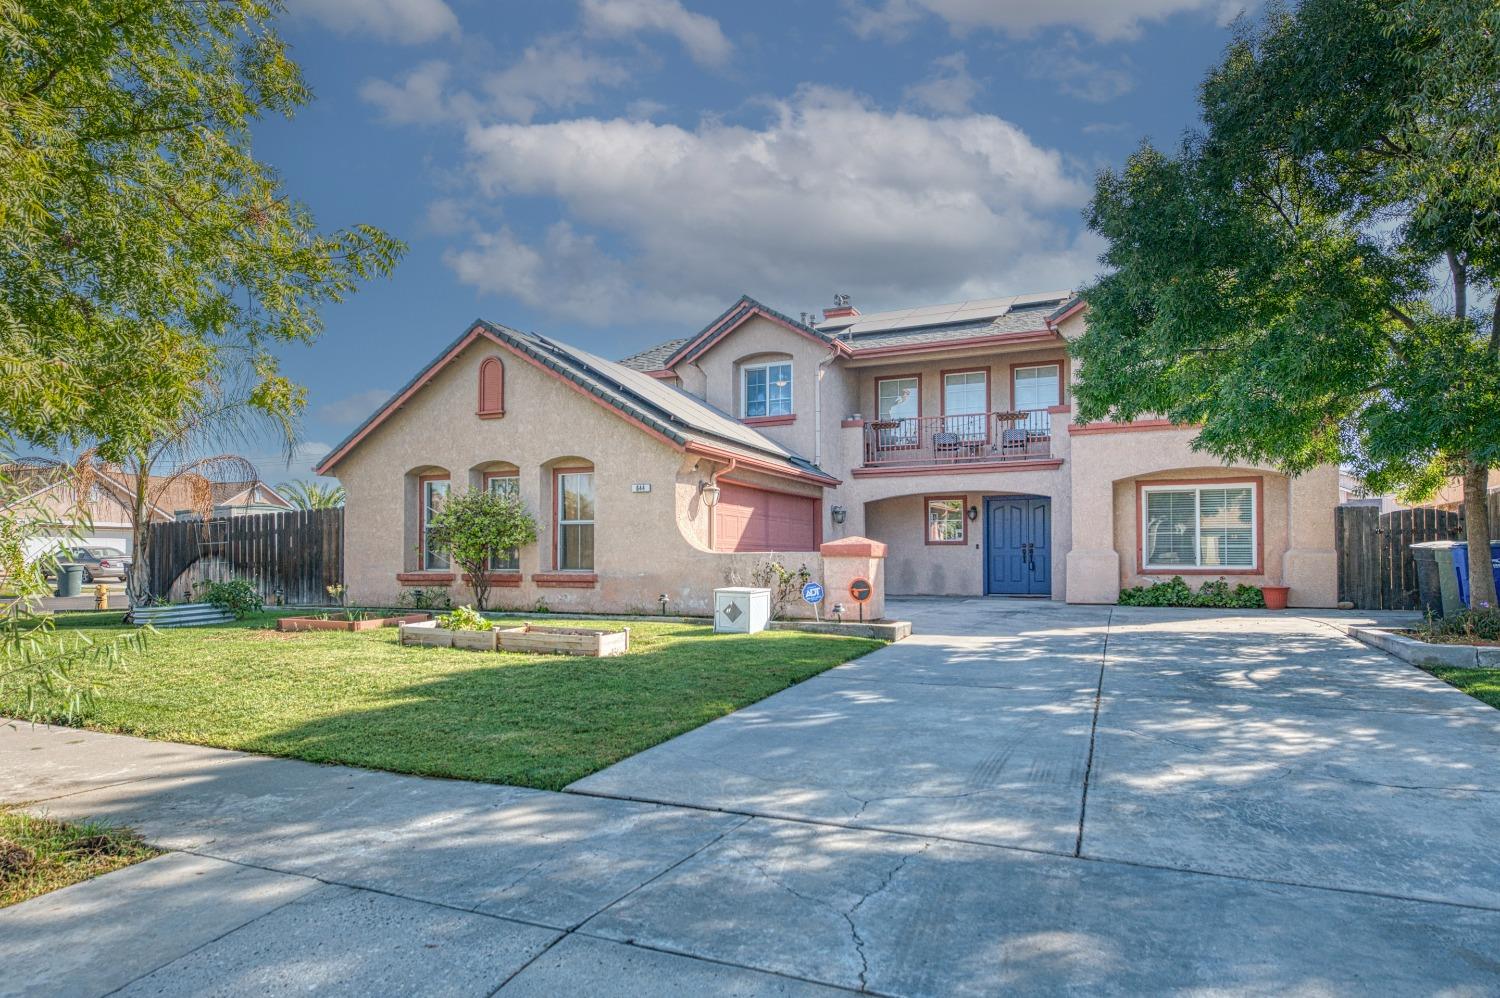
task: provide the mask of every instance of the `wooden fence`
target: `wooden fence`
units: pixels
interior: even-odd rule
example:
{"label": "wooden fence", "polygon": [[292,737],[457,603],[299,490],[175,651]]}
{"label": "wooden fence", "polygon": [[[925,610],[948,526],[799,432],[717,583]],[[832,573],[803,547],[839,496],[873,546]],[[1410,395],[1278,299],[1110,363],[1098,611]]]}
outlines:
{"label": "wooden fence", "polygon": [[279,592],[284,603],[309,605],[334,604],[325,587],[343,582],[343,508],[157,523],[151,527],[151,591],[166,596],[189,581],[240,578],[251,580],[267,603],[274,602]]}
{"label": "wooden fence", "polygon": [[[1375,506],[1345,506],[1336,508],[1335,533],[1339,600],[1363,609],[1405,610],[1418,607],[1418,588],[1412,544],[1429,541],[1464,540],[1464,512],[1426,508],[1404,509],[1382,514]],[[1500,525],[1500,491],[1489,495],[1489,516],[1492,525]]]}

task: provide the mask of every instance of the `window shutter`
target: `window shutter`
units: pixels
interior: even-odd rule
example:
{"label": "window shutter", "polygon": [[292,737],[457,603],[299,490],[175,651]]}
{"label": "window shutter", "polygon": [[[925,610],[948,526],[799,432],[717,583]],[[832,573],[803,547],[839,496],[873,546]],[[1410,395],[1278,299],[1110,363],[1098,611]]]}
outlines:
{"label": "window shutter", "polygon": [[504,414],[504,376],[503,365],[499,359],[491,357],[481,363],[479,377],[479,391],[478,414],[485,416],[497,416]]}

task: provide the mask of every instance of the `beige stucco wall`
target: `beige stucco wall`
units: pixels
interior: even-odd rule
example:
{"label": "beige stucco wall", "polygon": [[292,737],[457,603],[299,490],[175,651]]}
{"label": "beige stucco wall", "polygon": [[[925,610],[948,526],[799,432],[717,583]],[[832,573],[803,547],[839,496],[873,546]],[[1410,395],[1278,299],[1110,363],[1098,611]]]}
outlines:
{"label": "beige stucco wall", "polygon": [[1170,576],[1141,574],[1137,567],[1139,524],[1136,490],[1138,481],[1251,477],[1262,478],[1261,513],[1262,574],[1187,575],[1193,584],[1219,577],[1230,582],[1289,586],[1291,605],[1321,607],[1336,605],[1336,568],[1333,531],[1334,510],[1338,501],[1338,478],[1335,466],[1320,467],[1292,480],[1265,466],[1225,466],[1192,449],[1193,429],[1129,430],[1071,436],[1072,547],[1067,556],[1069,602],[1113,603],[1121,587],[1149,583]]}
{"label": "beige stucco wall", "polygon": [[[447,470],[454,490],[479,486],[482,470],[501,461],[518,469],[522,497],[539,522],[539,542],[520,551],[521,587],[492,590],[492,606],[531,607],[543,599],[550,609],[611,612],[656,611],[659,592],[670,596],[669,611],[706,614],[711,608],[711,591],[736,573],[742,576],[766,555],[709,553],[706,549],[706,511],[698,487],[715,469],[715,462],[682,453],[493,343],[481,339],[453,361],[332,469],[346,488],[346,582],[352,604],[393,605],[403,591],[396,573],[417,570],[418,475],[437,469]],[[552,467],[583,462],[594,465],[596,501],[595,566],[598,582],[592,590],[539,586],[531,575],[553,570]],[[505,417],[483,420],[474,414],[478,364],[488,356],[500,356],[505,364]],[[784,559],[819,567],[816,552],[795,552]],[[450,590],[456,603],[472,601],[468,588],[457,582]],[[650,483],[650,493],[632,493],[633,483]],[[735,477],[752,482],[757,476],[744,472]]]}

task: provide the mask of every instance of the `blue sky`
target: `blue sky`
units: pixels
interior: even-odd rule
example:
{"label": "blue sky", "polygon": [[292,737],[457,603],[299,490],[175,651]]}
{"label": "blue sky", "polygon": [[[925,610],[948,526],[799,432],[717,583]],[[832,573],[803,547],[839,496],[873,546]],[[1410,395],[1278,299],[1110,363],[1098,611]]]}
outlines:
{"label": "blue sky", "polygon": [[1119,165],[1144,136],[1169,146],[1195,121],[1195,86],[1221,53],[1240,3],[1215,0],[891,0],[711,2],[704,0],[291,0],[282,28],[317,98],[292,121],[268,120],[256,130],[256,150],[327,228],[370,222],[406,240],[411,248],[391,280],[373,282],[326,316],[327,331],[315,345],[282,351],[286,372],[310,389],[303,444],[294,462],[258,455],[262,474],[273,482],[307,475],[307,467],[478,316],[557,337],[613,358],[697,330],[742,292],[790,313],[814,311],[844,291],[865,311],[983,296],[1077,287],[1095,272],[1100,245],[1081,222],[1094,174]]}

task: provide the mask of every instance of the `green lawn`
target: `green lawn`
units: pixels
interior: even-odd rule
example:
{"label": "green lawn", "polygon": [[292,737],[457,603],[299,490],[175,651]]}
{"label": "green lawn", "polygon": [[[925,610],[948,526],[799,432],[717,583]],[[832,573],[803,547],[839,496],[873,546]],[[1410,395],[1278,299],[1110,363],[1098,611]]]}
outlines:
{"label": "green lawn", "polygon": [[0,908],[151,858],[161,852],[146,845],[132,832],[93,822],[71,824],[11,811],[0,811]]}
{"label": "green lawn", "polygon": [[1435,676],[1493,707],[1500,708],[1500,669],[1467,668],[1432,668],[1428,670]]}
{"label": "green lawn", "polygon": [[[631,653],[606,659],[531,656],[398,646],[395,627],[360,633],[274,631],[271,614],[234,624],[160,631],[143,655],[104,677],[104,687],[82,725],[98,730],[394,771],[553,789],[883,645],[873,640],[771,630],[752,636],[718,635],[698,624],[631,623]],[[87,628],[96,639],[118,624],[119,613],[60,615],[58,629]]]}

